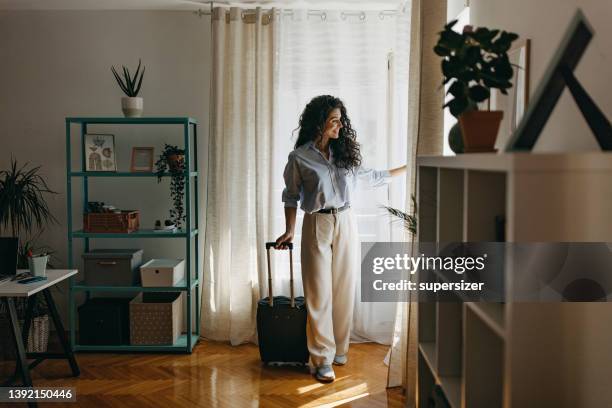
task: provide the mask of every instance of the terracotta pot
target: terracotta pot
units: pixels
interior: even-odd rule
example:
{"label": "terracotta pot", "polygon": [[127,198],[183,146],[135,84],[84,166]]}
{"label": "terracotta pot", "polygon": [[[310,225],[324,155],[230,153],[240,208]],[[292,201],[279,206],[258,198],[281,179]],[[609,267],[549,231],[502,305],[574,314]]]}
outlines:
{"label": "terracotta pot", "polygon": [[459,122],[464,143],[464,153],[477,152],[493,152],[497,150],[494,147],[500,125],[503,115],[503,111],[478,111],[476,110],[463,113],[459,117]]}
{"label": "terracotta pot", "polygon": [[170,170],[175,171],[183,170],[184,168],[184,162],[185,156],[180,154],[174,154],[168,156],[167,160]]}

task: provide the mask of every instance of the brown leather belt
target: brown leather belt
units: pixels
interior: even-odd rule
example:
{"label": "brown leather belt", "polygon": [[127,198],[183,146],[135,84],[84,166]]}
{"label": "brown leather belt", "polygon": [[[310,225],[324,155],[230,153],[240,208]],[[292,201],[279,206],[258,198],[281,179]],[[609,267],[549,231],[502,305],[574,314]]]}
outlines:
{"label": "brown leather belt", "polygon": [[350,208],[350,205],[347,204],[342,207],[338,208],[321,209],[315,213],[332,214],[336,214],[344,211]]}

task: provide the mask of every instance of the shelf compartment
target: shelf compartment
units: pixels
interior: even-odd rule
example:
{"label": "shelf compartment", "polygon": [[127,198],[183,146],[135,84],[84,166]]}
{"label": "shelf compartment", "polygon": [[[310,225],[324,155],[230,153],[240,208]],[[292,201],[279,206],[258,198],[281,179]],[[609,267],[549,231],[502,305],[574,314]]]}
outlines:
{"label": "shelf compartment", "polygon": [[418,408],[426,408],[429,406],[428,401],[428,397],[432,392],[437,382],[435,371],[434,357],[435,351],[435,344],[432,342],[424,342],[419,344],[418,350],[419,349],[417,361],[418,371],[417,385],[419,398],[418,399]]}
{"label": "shelf compartment", "polygon": [[501,338],[504,339],[506,334],[505,327],[505,304],[501,303],[469,302],[465,302],[466,306],[482,319],[483,322]]}
{"label": "shelf compartment", "polygon": [[436,350],[435,342],[420,342],[419,345],[420,353],[423,355],[424,359],[432,373],[435,373],[435,348]]}
{"label": "shelf compartment", "polygon": [[74,351],[108,351],[115,352],[117,351],[136,352],[190,352],[196,344],[199,340],[199,336],[196,334],[191,334],[191,350],[187,346],[187,334],[181,334],[175,343],[171,345],[84,345],[74,344]]}
{"label": "shelf compartment", "polygon": [[440,168],[438,176],[437,220],[437,242],[461,242],[463,238],[464,186],[464,170]]}
{"label": "shelf compartment", "polygon": [[419,321],[418,328],[419,342],[435,343],[436,339],[436,303],[431,302],[418,303],[418,315]]}
{"label": "shelf compartment", "polygon": [[461,376],[439,376],[440,385],[445,394],[446,398],[450,405],[454,408],[461,408]]}
{"label": "shelf compartment", "polygon": [[488,242],[505,241],[505,237],[497,237],[503,232],[497,230],[502,227],[496,222],[496,217],[501,216],[506,217],[506,174],[498,172],[477,171],[469,170],[466,173],[465,188],[465,199],[464,222],[465,226],[464,233],[464,241],[469,242]]}
{"label": "shelf compartment", "polygon": [[[157,177],[157,174],[153,172],[92,172],[80,171],[78,172],[71,172],[70,175],[72,177],[94,177],[98,178],[121,177]],[[184,177],[197,177],[199,172],[193,171],[184,173]],[[161,177],[169,177],[174,175],[168,172],[164,172]]]}
{"label": "shelf compartment", "polygon": [[437,228],[437,196],[438,168],[421,167],[419,171],[418,182],[418,209],[419,213],[418,232],[418,238],[420,242],[436,242]]}
{"label": "shelf compartment", "polygon": [[448,293],[439,296],[439,302],[437,306],[436,321],[437,319],[436,330],[437,361],[436,370],[440,376],[445,376],[460,377],[462,370],[462,303],[458,296]]}
{"label": "shelf compartment", "polygon": [[[74,291],[99,292],[148,292],[172,292],[185,291],[189,290],[184,279],[174,286],[164,287],[154,287],[132,286],[97,286],[77,285],[73,286]],[[191,281],[191,289],[194,289],[199,284],[199,280],[196,279]]]}
{"label": "shelf compartment", "polygon": [[472,408],[478,408],[503,407],[504,353],[504,342],[483,320],[480,315],[476,314],[472,308],[464,307],[464,325],[463,374],[465,386],[463,393],[463,405]]}
{"label": "shelf compartment", "polygon": [[[461,376],[443,376],[438,374],[436,370],[436,344],[432,342],[421,342],[419,345],[419,395],[427,396],[431,395],[433,388],[436,384],[440,385],[448,401],[453,408],[460,408],[461,398]],[[427,407],[427,398],[419,398],[419,407]]]}
{"label": "shelf compartment", "polygon": [[85,232],[82,230],[72,231],[72,238],[178,238],[195,237],[198,233],[197,229],[192,230],[189,232],[155,232],[155,230],[149,229],[142,229],[129,233],[93,233]]}

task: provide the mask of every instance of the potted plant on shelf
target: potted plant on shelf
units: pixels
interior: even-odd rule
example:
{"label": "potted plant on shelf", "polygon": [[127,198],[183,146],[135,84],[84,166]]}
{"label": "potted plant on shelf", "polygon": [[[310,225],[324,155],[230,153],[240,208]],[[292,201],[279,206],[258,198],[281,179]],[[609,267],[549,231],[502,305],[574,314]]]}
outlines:
{"label": "potted plant on shelf", "polygon": [[[49,194],[57,194],[46,185],[46,182],[40,173],[40,166],[27,169],[27,165],[19,167],[16,160],[12,159],[9,169],[0,171],[0,235],[19,237],[18,268],[28,269],[27,253],[34,250],[34,242],[47,224],[57,222],[49,209],[45,196]],[[38,352],[46,351],[49,331],[49,324],[48,311],[43,299],[39,296],[35,310],[28,340],[27,351]],[[24,298],[16,302],[19,320],[23,320],[25,316],[26,303]],[[3,327],[9,328],[6,318],[6,311],[0,307],[0,318]],[[6,335],[2,340],[4,350],[12,350],[12,343]],[[36,248],[36,251],[51,252],[45,248]],[[6,351],[3,357],[11,355],[10,351]],[[30,239],[26,238],[35,234],[35,238]]]}
{"label": "potted plant on shelf", "polygon": [[465,152],[494,151],[495,141],[503,115],[502,111],[479,110],[477,105],[489,100],[491,88],[499,89],[502,94],[507,94],[507,89],[512,87],[513,68],[507,54],[513,41],[518,38],[518,34],[481,27],[473,31],[469,25],[461,34],[452,30],[458,20],[454,20],[445,26],[433,51],[442,58],[441,66],[445,85],[450,84],[447,93],[453,96],[444,106],[449,108],[452,115],[458,118],[463,140]]}
{"label": "potted plant on shelf", "polygon": [[185,151],[176,146],[165,144],[164,148],[155,164],[156,166],[156,173],[159,183],[168,170],[171,178],[170,189],[174,207],[170,211],[170,218],[176,228],[181,228],[182,224],[185,219],[184,206],[183,207],[185,184],[186,180],[185,173],[187,169],[185,167]]}
{"label": "potted plant on shelf", "polygon": [[126,96],[121,99],[123,112],[125,117],[138,117],[142,116],[143,108],[143,98],[138,96],[144,75],[145,67],[143,66],[140,72],[141,62],[139,58],[139,63],[136,71],[133,77],[130,74],[129,69],[122,65],[123,73],[123,80],[112,65],[111,70],[118,84]]}

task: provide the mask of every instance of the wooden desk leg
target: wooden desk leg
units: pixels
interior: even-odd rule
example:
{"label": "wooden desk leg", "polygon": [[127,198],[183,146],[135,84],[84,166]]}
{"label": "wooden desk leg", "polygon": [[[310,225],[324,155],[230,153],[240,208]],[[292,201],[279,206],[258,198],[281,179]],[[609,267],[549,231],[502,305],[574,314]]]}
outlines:
{"label": "wooden desk leg", "polygon": [[78,377],[80,374],[80,370],[77,363],[65,333],[65,331],[52,296],[49,289],[45,289],[43,292],[45,299],[53,320],[55,328],[60,340],[65,355],[69,362],[73,375],[73,376]]}

